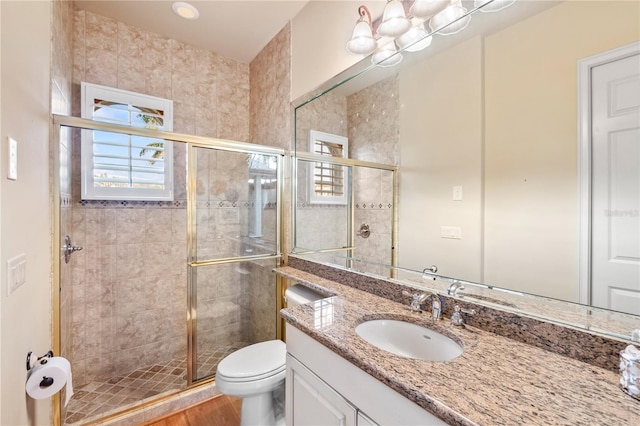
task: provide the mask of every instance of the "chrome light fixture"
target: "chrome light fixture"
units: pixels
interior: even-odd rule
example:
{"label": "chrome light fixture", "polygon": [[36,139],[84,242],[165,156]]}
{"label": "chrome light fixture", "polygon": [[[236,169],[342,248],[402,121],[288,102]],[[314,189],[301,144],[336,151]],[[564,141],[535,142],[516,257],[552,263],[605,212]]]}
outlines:
{"label": "chrome light fixture", "polygon": [[373,37],[373,33],[371,25],[371,16],[366,6],[360,6],[358,12],[360,16],[354,28],[351,39],[347,42],[346,49],[349,53],[367,55],[373,52],[376,48],[377,43],[375,38]]}
{"label": "chrome light fixture", "polygon": [[451,0],[449,6],[431,18],[429,24],[431,31],[438,31],[439,34],[446,35],[456,34],[468,26],[471,18],[467,13],[467,9],[463,7],[460,0]]}
{"label": "chrome light fixture", "polygon": [[478,10],[485,13],[491,12],[495,12],[503,9],[512,5],[517,0],[494,0],[490,2],[490,0],[474,0],[474,7],[479,8],[477,7],[483,6]]}
{"label": "chrome light fixture", "polygon": [[430,45],[432,41],[432,36],[427,36],[427,32],[422,24],[411,28],[406,32],[397,38],[396,42],[399,48],[411,52],[416,52],[424,49]]}
{"label": "chrome light fixture", "polygon": [[[393,66],[403,61],[398,49],[414,52],[422,50],[429,46],[434,38],[429,33],[444,35],[456,34],[464,29],[469,25],[471,17],[461,0],[387,0],[382,17],[373,21],[367,7],[363,5],[359,7],[358,12],[360,16],[353,31],[351,39],[346,43],[346,50],[350,53],[355,54],[368,55],[373,52],[371,60],[376,66]],[[517,0],[474,0],[474,8],[483,12],[493,12],[501,10],[513,4]],[[405,11],[405,5],[410,4],[408,17]]]}
{"label": "chrome light fixture", "polygon": [[403,4],[398,0],[388,0],[384,10],[382,22],[380,24],[377,29],[377,33],[382,36],[395,37],[402,35],[411,28],[411,21],[406,16]]}
{"label": "chrome light fixture", "polygon": [[435,15],[445,9],[449,4],[449,0],[415,0],[413,4],[410,9],[410,13],[414,16],[420,18],[429,18]]}

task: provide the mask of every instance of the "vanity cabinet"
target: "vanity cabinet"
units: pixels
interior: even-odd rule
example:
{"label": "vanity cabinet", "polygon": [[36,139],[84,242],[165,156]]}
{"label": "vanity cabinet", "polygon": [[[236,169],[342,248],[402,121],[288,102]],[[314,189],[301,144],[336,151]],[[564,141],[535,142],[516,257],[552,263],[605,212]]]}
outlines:
{"label": "vanity cabinet", "polygon": [[357,415],[357,409],[333,389],[288,353],[287,358],[287,372],[286,376],[287,396],[287,425],[306,426],[320,425],[333,426],[353,426],[358,424]]}
{"label": "vanity cabinet", "polygon": [[415,425],[434,426],[447,425],[443,421],[377,380],[298,329],[287,323],[286,327],[287,345],[286,410],[286,424],[290,426],[311,425],[355,425],[364,426],[387,425]]}

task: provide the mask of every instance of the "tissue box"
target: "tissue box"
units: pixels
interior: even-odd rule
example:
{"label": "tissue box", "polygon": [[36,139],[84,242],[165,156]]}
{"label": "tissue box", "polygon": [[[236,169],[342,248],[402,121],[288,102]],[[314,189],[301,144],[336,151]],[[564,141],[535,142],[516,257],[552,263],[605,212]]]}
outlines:
{"label": "tissue box", "polygon": [[625,351],[620,351],[620,386],[625,393],[636,399],[640,400],[640,360],[634,359]]}

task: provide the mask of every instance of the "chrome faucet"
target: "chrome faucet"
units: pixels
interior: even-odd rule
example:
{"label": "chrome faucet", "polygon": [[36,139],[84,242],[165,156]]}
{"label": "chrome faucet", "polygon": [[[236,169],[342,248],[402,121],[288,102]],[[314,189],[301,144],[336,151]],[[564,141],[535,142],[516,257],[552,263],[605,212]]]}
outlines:
{"label": "chrome faucet", "polygon": [[455,281],[451,284],[450,284],[447,290],[447,294],[450,295],[454,296],[458,296],[458,294],[457,294],[459,290],[463,290],[465,289],[464,285],[460,282],[459,281]]}
{"label": "chrome faucet", "polygon": [[[425,292],[413,294],[412,299],[410,303],[409,308],[411,312],[421,312],[422,310],[421,306],[429,299],[431,299],[431,318],[434,320],[438,320],[441,318],[442,308],[442,303],[439,295],[433,292],[425,291]],[[402,291],[404,295],[412,295],[406,291]]]}

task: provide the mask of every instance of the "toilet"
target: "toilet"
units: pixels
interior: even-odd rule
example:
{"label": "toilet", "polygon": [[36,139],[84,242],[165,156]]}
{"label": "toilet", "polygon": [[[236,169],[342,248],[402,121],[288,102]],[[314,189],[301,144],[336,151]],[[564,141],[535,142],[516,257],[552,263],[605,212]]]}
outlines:
{"label": "toilet", "polygon": [[[221,393],[242,398],[241,417],[241,425],[263,426],[284,425],[284,386],[286,371],[286,344],[280,340],[272,340],[254,344],[240,349],[225,357],[218,365],[215,380],[216,387]],[[324,298],[325,296],[306,287],[298,284],[288,288],[285,292],[288,307],[305,303]]]}

